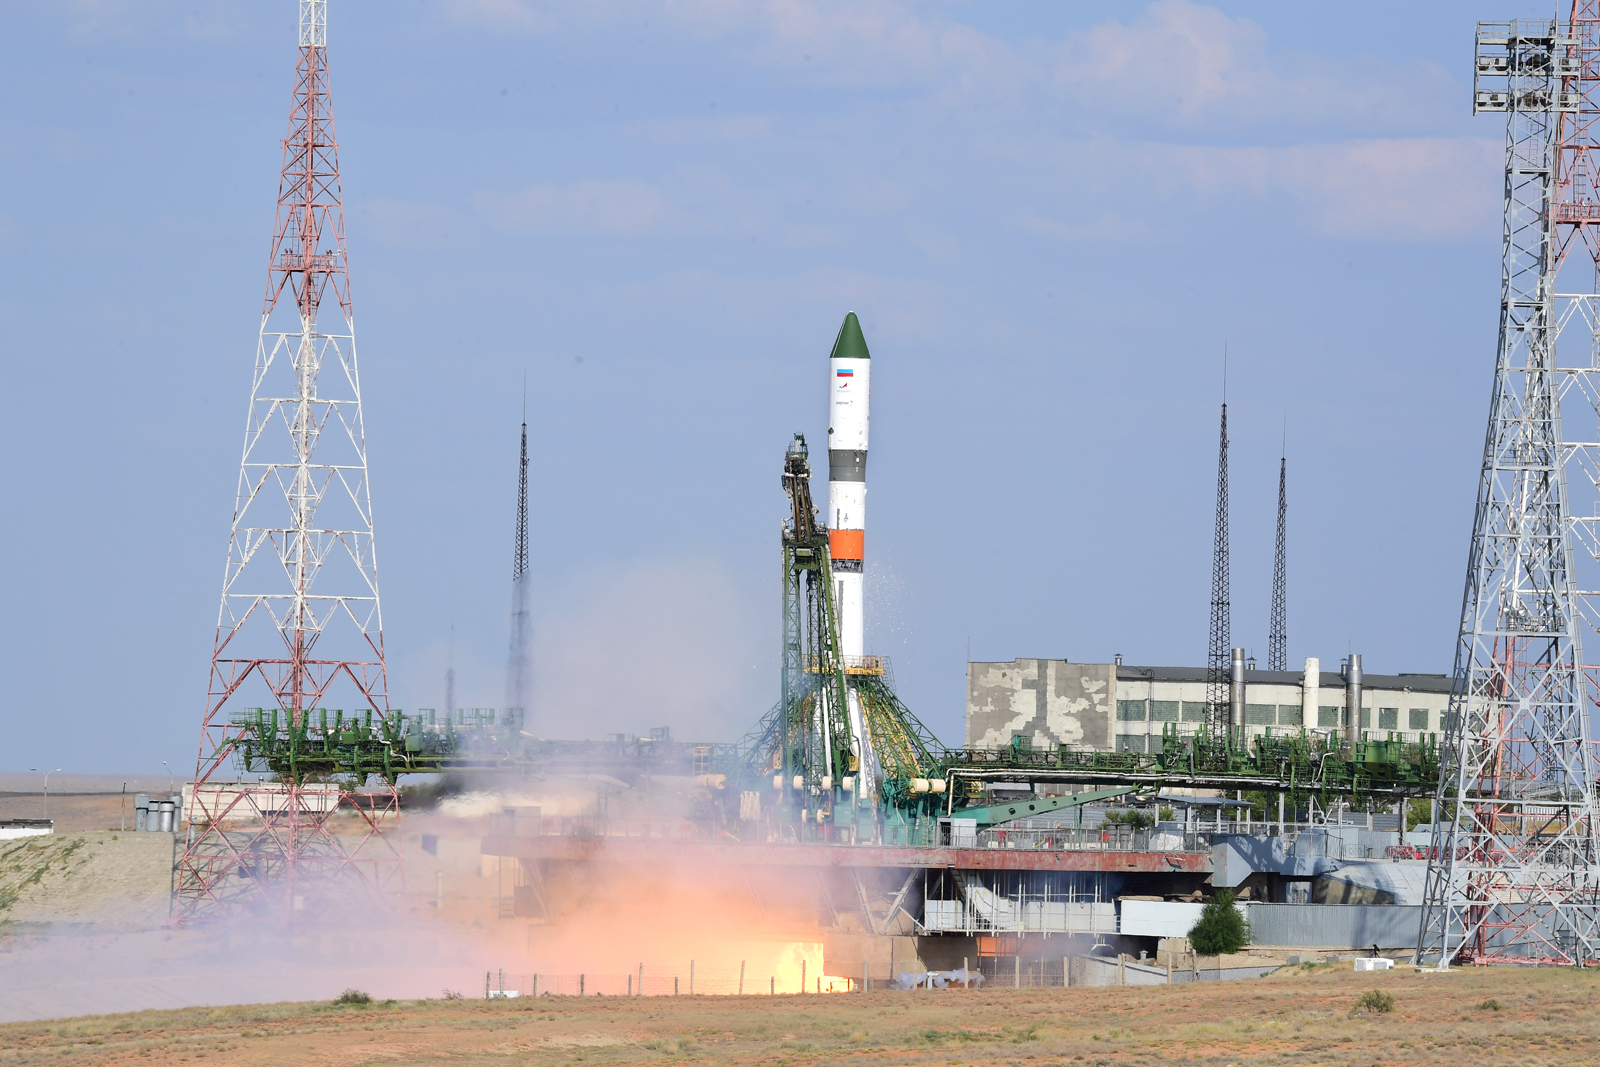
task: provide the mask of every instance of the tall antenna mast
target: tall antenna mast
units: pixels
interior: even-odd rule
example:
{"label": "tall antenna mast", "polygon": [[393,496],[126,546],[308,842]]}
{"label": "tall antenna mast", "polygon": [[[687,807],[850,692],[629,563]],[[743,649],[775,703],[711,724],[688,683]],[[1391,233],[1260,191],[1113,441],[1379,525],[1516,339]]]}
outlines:
{"label": "tall antenna mast", "polygon": [[[399,808],[392,784],[362,793],[305,788],[296,771],[285,772],[277,782],[218,783],[239,748],[248,766],[251,748],[303,743],[309,728],[328,728],[326,703],[385,728],[389,707],[367,458],[348,273],[339,164],[328,75],[326,0],[300,0],[296,79],[287,131],[229,550],[226,562],[186,847],[177,874],[172,916],[182,919],[234,905],[251,914],[278,909],[286,914],[366,863],[325,826],[336,810],[357,809],[371,835]],[[379,888],[388,875],[365,871],[365,889]],[[375,864],[399,863],[392,846]]]}
{"label": "tall antenna mast", "polygon": [[1271,610],[1271,619],[1268,646],[1268,670],[1287,671],[1286,626],[1286,432],[1285,428],[1284,454],[1280,458],[1277,523]]}
{"label": "tall antenna mast", "polygon": [[529,561],[528,525],[528,460],[525,383],[523,422],[521,428],[518,493],[512,584],[512,602],[507,680],[507,699],[509,707],[520,710],[523,715],[530,702],[532,658],[531,653],[532,632],[529,606],[528,573]]}
{"label": "tall antenna mast", "polygon": [[447,657],[447,667],[445,675],[445,704],[447,715],[453,722],[455,707],[454,697],[455,683],[454,658],[454,626],[453,619],[451,623]]}
{"label": "tall antenna mast", "polygon": [[1212,583],[1207,668],[1207,700],[1213,737],[1226,737],[1230,700],[1231,658],[1231,622],[1229,556],[1229,508],[1227,407],[1225,398],[1226,354],[1225,350],[1224,387],[1219,444]]}

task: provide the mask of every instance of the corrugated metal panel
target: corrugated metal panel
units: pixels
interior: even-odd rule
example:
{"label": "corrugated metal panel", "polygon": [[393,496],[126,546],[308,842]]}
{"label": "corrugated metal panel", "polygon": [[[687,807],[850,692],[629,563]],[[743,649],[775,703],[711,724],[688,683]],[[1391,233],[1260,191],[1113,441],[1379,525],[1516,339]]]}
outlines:
{"label": "corrugated metal panel", "polygon": [[1422,908],[1418,906],[1390,905],[1341,905],[1252,903],[1246,906],[1246,915],[1251,924],[1252,943],[1260,945],[1355,948],[1369,947],[1375,944],[1382,949],[1414,948],[1418,939]]}

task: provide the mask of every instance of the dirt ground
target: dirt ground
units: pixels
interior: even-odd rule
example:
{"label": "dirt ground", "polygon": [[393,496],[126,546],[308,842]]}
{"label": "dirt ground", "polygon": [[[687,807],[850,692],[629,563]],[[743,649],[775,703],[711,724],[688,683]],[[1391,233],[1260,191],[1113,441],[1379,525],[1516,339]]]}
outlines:
{"label": "dirt ground", "polygon": [[57,834],[93,830],[119,831],[125,825],[130,832],[135,822],[134,797],[131,791],[125,799],[119,794],[90,793],[80,794],[58,794],[53,790],[46,803],[39,793],[0,793],[0,819],[38,819],[47,817],[54,820]]}
{"label": "dirt ground", "polygon": [[[382,1002],[363,1007],[320,1003],[148,1012],[0,1026],[0,1064],[139,1064],[199,1061],[222,1065],[401,1065],[431,1063],[624,1064],[666,1061],[713,1064],[1132,1064],[1176,1061],[1245,1067],[1256,1064],[1594,1064],[1600,975],[1551,970],[1461,969],[1445,974],[1398,971],[1355,974],[1344,964],[1287,968],[1269,977],[1233,983],[1102,989],[884,992],[822,996],[738,997],[541,997],[537,999]],[[1393,996],[1392,1012],[1357,1010],[1358,997],[1371,989]]]}

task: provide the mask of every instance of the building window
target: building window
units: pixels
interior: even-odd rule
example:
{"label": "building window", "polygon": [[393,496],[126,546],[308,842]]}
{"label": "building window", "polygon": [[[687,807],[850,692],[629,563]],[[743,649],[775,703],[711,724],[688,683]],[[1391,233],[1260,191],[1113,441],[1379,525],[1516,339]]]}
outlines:
{"label": "building window", "polygon": [[1116,740],[1116,752],[1145,754],[1146,749],[1146,735],[1117,735]]}
{"label": "building window", "polygon": [[1284,726],[1303,726],[1303,708],[1299,705],[1279,705],[1278,710],[1278,724]]}
{"label": "building window", "polygon": [[1371,727],[1371,710],[1364,708],[1360,710],[1360,728],[1367,729]]}
{"label": "building window", "polygon": [[1344,709],[1340,707],[1318,706],[1318,726],[1324,728],[1338,728],[1342,726],[1343,714]]}
{"label": "building window", "polygon": [[1260,704],[1245,704],[1245,725],[1275,725],[1277,716],[1277,709],[1276,705]]}
{"label": "building window", "polygon": [[1117,700],[1117,720],[1130,722],[1135,721],[1141,722],[1146,720],[1146,702],[1142,700]]}
{"label": "building window", "polygon": [[1173,701],[1151,700],[1150,705],[1150,720],[1160,722],[1175,722],[1179,720],[1180,710],[1180,701]]}
{"label": "building window", "polygon": [[1182,701],[1182,719],[1186,722],[1205,722],[1207,718],[1207,704],[1202,701]]}
{"label": "building window", "polygon": [[1429,709],[1423,708],[1410,708],[1408,714],[1408,729],[1415,731],[1427,731],[1429,723]]}
{"label": "building window", "polygon": [[1399,708],[1379,708],[1378,712],[1379,730],[1399,730]]}
{"label": "building window", "polygon": [[1455,729],[1459,724],[1459,713],[1452,711],[1444,713],[1444,720],[1443,729],[1447,731]]}

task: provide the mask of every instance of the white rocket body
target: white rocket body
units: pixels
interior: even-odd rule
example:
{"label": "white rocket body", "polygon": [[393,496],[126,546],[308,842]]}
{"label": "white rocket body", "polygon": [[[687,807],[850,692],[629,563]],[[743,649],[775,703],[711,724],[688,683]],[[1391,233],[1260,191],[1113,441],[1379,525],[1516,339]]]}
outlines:
{"label": "white rocket body", "polygon": [[865,470],[868,441],[871,360],[867,358],[831,358],[830,362],[829,449],[830,469],[827,524],[830,529],[830,546],[842,654],[849,658],[865,655],[863,567],[864,563]]}
{"label": "white rocket body", "polygon": [[[863,585],[866,471],[870,416],[871,359],[855,313],[848,313],[829,358],[829,483],[828,510],[829,544],[841,652],[846,670],[865,666],[864,589]],[[881,780],[881,768],[870,741],[859,696],[853,685],[849,692],[847,713],[853,748],[857,756],[856,785],[859,797],[875,797]]]}

